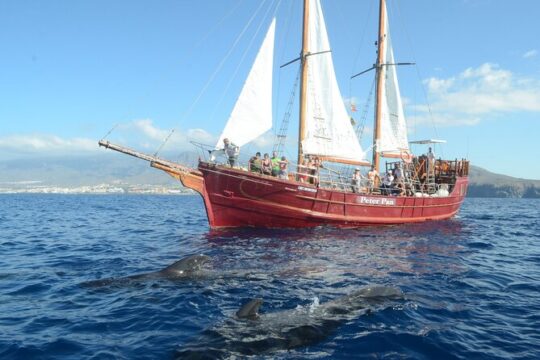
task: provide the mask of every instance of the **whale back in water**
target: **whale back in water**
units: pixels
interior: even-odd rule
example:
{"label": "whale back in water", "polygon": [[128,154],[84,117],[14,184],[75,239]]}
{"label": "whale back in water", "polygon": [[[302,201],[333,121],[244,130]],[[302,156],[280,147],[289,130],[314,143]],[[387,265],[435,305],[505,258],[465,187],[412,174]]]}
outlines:
{"label": "whale back in water", "polygon": [[98,287],[110,285],[124,285],[139,281],[151,279],[158,279],[163,278],[172,280],[177,279],[195,277],[205,264],[211,261],[211,257],[204,255],[191,255],[177,261],[174,263],[159,271],[140,274],[119,278],[111,278],[95,280],[82,283],[81,285],[88,287]]}
{"label": "whale back in water", "polygon": [[228,320],[216,327],[206,331],[202,335],[194,344],[185,346],[176,353],[177,357],[182,358],[189,357],[196,358],[213,351],[215,357],[226,357],[232,355],[242,356],[267,353],[280,350],[284,350],[316,343],[325,339],[344,322],[353,320],[365,314],[373,311],[385,309],[398,300],[403,299],[403,293],[399,288],[386,286],[373,285],[361,288],[341,297],[319,304],[315,303],[308,306],[302,306],[288,310],[259,314],[258,310],[263,303],[263,299],[252,299],[242,306],[236,313],[236,317]]}
{"label": "whale back in water", "polygon": [[172,276],[179,276],[183,275],[187,273],[194,272],[199,270],[207,263],[212,259],[208,256],[204,255],[191,255],[179,260],[160,271],[158,273],[165,275]]}

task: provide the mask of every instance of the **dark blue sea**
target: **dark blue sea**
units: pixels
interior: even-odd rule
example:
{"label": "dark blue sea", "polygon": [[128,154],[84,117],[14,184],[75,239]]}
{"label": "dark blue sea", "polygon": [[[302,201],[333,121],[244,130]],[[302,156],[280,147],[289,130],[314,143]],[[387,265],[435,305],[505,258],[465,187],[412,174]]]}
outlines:
{"label": "dark blue sea", "polygon": [[[295,358],[478,359],[540,359],[540,201],[523,199],[467,199],[457,217],[447,221],[400,226],[343,230],[330,228],[303,230],[244,230],[210,231],[202,202],[197,196],[0,195],[0,359],[143,359],[200,358]],[[402,289],[404,297],[361,305],[370,311],[351,310],[347,301],[342,303],[346,317],[329,315],[312,321],[309,310],[303,318],[301,309],[312,309],[373,284]],[[210,256],[202,275],[173,278],[154,276],[125,282],[127,276],[158,271],[182,258],[196,253]],[[240,321],[234,316],[238,308],[252,298],[262,298],[261,319]],[[88,281],[110,278],[114,279],[97,286]],[[293,330],[279,333],[284,325]]]}

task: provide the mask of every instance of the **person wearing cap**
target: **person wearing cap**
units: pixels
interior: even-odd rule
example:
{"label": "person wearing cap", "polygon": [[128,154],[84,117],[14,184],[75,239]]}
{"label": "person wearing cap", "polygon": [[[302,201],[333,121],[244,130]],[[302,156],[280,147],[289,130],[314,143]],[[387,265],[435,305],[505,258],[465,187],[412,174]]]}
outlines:
{"label": "person wearing cap", "polygon": [[360,171],[360,168],[356,168],[352,176],[352,178],[351,183],[353,192],[357,193],[361,192],[360,191],[361,180],[363,179],[363,177]]}
{"label": "person wearing cap", "polygon": [[228,157],[228,161],[230,166],[233,167],[236,165],[239,153],[240,148],[233,143],[227,138],[223,139],[224,144],[224,148],[223,150],[227,156]]}

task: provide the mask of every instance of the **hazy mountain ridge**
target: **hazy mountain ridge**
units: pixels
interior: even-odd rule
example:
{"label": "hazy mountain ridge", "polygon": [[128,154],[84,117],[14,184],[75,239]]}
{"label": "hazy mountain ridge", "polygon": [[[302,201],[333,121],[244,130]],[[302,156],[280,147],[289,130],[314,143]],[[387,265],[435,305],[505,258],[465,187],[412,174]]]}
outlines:
{"label": "hazy mountain ridge", "polygon": [[487,197],[510,198],[540,198],[540,180],[535,180],[516,178],[507,175],[497,174],[476,166],[471,166],[470,173],[470,182],[468,192],[468,197]]}
{"label": "hazy mountain ridge", "polygon": [[[172,189],[181,188],[181,184],[164,172],[149,166],[148,162],[125,155],[109,151],[95,155],[83,157],[68,156],[53,158],[37,158],[0,161],[0,188],[7,189],[18,189],[39,186],[53,186],[69,188],[81,186],[95,186],[101,184],[120,185],[137,185],[160,186]],[[532,180],[516,178],[506,175],[496,174],[476,166],[471,166],[470,173],[469,197],[536,198],[540,198],[540,180]],[[181,163],[195,166],[198,159],[198,154],[194,152],[184,152],[179,155],[163,154],[164,158]]]}
{"label": "hazy mountain ridge", "polygon": [[[104,184],[151,185],[173,187],[181,187],[180,183],[164,172],[151,167],[149,162],[129,156],[116,153],[110,151],[99,155],[80,157],[73,157],[37,158],[0,161],[0,187],[20,187],[28,184],[46,186],[74,187],[79,186],[92,186]],[[186,164],[196,164],[198,157],[196,153],[183,153],[179,156],[163,156],[166,158]]]}

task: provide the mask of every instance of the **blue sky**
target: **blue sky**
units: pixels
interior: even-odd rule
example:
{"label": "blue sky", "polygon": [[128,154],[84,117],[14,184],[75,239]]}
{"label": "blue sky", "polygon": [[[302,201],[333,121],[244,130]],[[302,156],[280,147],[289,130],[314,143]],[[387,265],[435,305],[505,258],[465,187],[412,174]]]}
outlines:
{"label": "blue sky", "polygon": [[[98,152],[97,141],[117,123],[110,140],[151,152],[155,151],[170,129],[177,129],[166,148],[170,151],[190,150],[189,139],[212,143],[218,136],[232,108],[270,19],[276,1],[235,0],[175,1],[57,1],[0,0],[0,160],[26,156],[83,155]],[[533,0],[506,1],[500,0],[389,0],[390,25],[396,61],[415,61],[417,65],[398,69],[411,139],[444,138],[448,143],[435,149],[437,154],[450,158],[468,157],[474,164],[492,171],[520,177],[540,179],[540,167],[534,163],[540,152],[537,146],[540,122],[540,24],[537,19],[540,9],[540,2]],[[371,73],[351,81],[349,76],[372,66],[375,55],[377,0],[322,0],[337,74],[344,101],[356,103],[358,111],[352,115],[360,122],[372,80]],[[276,11],[277,18],[274,122],[279,127],[297,69],[296,64],[280,70],[278,66],[298,56],[300,43],[300,0],[282,0]],[[272,138],[270,134],[244,151],[270,150]],[[233,43],[260,5],[253,23],[227,57]],[[372,128],[372,112],[369,107],[365,134]],[[290,137],[295,139],[296,125],[291,125]],[[365,135],[363,146],[368,148],[371,138]],[[264,25],[260,33],[254,34],[260,23]],[[243,62],[238,64],[252,39]],[[291,120],[296,122],[296,109]]]}

